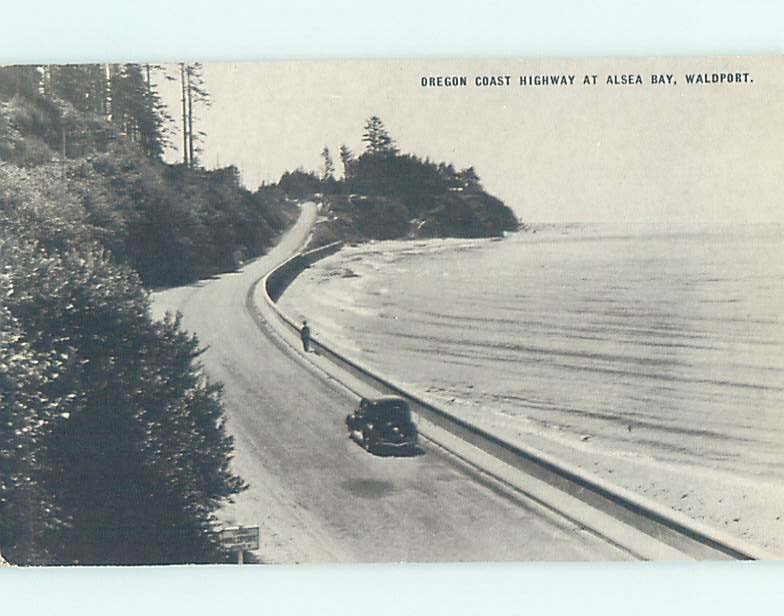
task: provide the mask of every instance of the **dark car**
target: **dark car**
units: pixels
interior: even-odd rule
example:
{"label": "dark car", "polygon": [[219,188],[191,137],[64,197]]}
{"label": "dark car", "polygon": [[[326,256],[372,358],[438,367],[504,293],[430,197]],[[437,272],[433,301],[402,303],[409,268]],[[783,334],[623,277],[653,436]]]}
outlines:
{"label": "dark car", "polygon": [[417,435],[416,425],[412,422],[410,408],[404,399],[390,396],[373,399],[362,399],[354,412],[346,417],[346,424],[349,432],[349,436],[369,451],[416,451]]}

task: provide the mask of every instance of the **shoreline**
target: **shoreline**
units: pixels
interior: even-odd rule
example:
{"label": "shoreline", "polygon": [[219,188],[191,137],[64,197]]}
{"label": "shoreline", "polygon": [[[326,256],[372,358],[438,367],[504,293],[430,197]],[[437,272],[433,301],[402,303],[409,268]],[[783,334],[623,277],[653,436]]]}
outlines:
{"label": "shoreline", "polygon": [[[614,451],[599,434],[584,433],[578,441],[569,434],[545,429],[530,418],[516,416],[478,400],[475,392],[460,391],[460,387],[443,373],[438,381],[401,379],[407,358],[388,353],[379,361],[378,354],[368,353],[360,341],[345,337],[346,332],[336,332],[342,325],[338,322],[325,327],[324,336],[339,348],[383,373],[397,375],[402,386],[420,393],[423,398],[455,413],[459,416],[518,443],[531,445],[565,460],[614,484],[657,502],[673,511],[771,551],[784,552],[784,545],[776,528],[783,516],[776,509],[784,510],[784,498],[775,498],[774,480],[723,471],[701,463],[697,458],[689,466],[680,461],[652,460],[634,452]],[[413,252],[417,257],[423,248],[438,251],[443,239],[377,243],[365,249],[383,253],[393,251],[396,243],[398,253]],[[296,287],[306,284],[299,278],[292,286],[297,296],[293,303],[302,314],[315,314],[324,305],[307,302],[306,297],[322,296],[322,290],[315,294],[312,283],[309,292],[297,292]],[[329,259],[343,266],[350,265],[352,257],[342,253]],[[354,272],[352,276],[338,281],[345,285],[357,284],[363,275]],[[291,307],[293,298],[283,297],[282,304]],[[438,353],[432,353],[431,361],[438,365]],[[692,480],[696,474],[701,476],[696,486]],[[341,296],[342,300],[352,297],[350,291]],[[467,241],[457,239],[452,245]],[[537,244],[545,238],[537,237]]]}

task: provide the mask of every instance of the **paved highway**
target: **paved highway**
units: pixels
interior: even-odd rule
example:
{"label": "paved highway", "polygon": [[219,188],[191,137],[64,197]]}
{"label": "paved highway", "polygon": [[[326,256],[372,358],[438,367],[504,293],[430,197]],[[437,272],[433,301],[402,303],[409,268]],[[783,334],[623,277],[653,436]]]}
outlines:
{"label": "paved highway", "polygon": [[434,449],[426,449],[422,455],[404,458],[372,456],[348,439],[343,421],[357,398],[307,367],[302,359],[274,342],[274,334],[256,324],[246,306],[246,295],[254,282],[301,247],[317,215],[315,204],[305,204],[298,222],[269,253],[236,272],[153,294],[153,312],[159,316],[168,311],[181,311],[185,328],[197,334],[202,345],[209,348],[201,357],[209,378],[224,382],[229,431],[235,436],[234,468],[251,486],[221,512],[225,523],[261,526],[260,561],[285,563],[579,560],[616,560],[630,557],[595,535],[534,504],[506,497]]}

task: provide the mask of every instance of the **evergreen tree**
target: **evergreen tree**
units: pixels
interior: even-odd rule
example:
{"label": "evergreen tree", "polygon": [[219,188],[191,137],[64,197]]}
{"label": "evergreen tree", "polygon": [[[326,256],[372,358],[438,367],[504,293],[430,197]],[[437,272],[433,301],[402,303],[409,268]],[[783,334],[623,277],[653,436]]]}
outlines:
{"label": "evergreen tree", "polygon": [[374,115],[369,118],[365,124],[362,140],[366,143],[366,152],[370,154],[393,154],[397,152],[393,139],[391,138],[382,121],[379,117]]}
{"label": "evergreen tree", "polygon": [[354,163],[354,159],[353,154],[346,144],[342,144],[340,150],[340,156],[341,162],[343,166],[344,176],[344,180],[349,180],[351,175],[352,169],[352,164]]}
{"label": "evergreen tree", "polygon": [[320,191],[323,187],[321,180],[314,172],[306,172],[303,168],[299,168],[291,172],[285,171],[278,182],[278,187],[288,195],[297,198],[303,198],[311,196]]}
{"label": "evergreen tree", "polygon": [[194,132],[194,107],[199,105],[206,106],[210,105],[209,95],[205,87],[201,63],[180,63],[180,71],[181,89],[183,148],[183,163],[190,167],[195,167],[198,163],[198,155],[201,151],[199,144],[204,133],[200,131]]}
{"label": "evergreen tree", "polygon": [[110,67],[111,119],[129,140],[139,144],[145,154],[150,157],[161,157],[166,145],[168,132],[166,126],[170,119],[150,77],[153,68],[148,65],[144,68],[137,64],[124,64]]}
{"label": "evergreen tree", "polygon": [[461,187],[465,190],[472,191],[477,191],[482,190],[480,179],[473,166],[459,171],[456,175]]}
{"label": "evergreen tree", "polygon": [[15,96],[32,97],[36,96],[41,88],[42,78],[42,73],[38,66],[30,65],[21,65],[17,66],[8,66],[0,67],[0,100],[5,99],[9,99]]}
{"label": "evergreen tree", "polygon": [[325,183],[335,181],[334,173],[335,171],[335,167],[328,147],[326,145],[321,152],[322,161],[322,169],[321,180]]}
{"label": "evergreen tree", "polygon": [[104,115],[106,111],[107,83],[105,71],[102,65],[90,64],[68,65],[50,65],[47,70],[47,95],[59,98],[68,102],[78,111]]}
{"label": "evergreen tree", "polygon": [[[47,114],[56,111],[55,125],[56,147],[63,158],[79,157],[92,148],[105,149],[107,141],[120,135],[139,145],[146,155],[154,158],[162,155],[167,142],[169,116],[151,78],[151,73],[159,67],[147,66],[144,71],[139,64],[86,64],[82,65],[53,65],[25,67],[9,67],[0,74],[0,91],[10,89],[42,104],[41,99],[48,101]],[[102,123],[107,120],[111,121],[115,129]],[[47,141],[55,141],[52,135],[46,135]]]}

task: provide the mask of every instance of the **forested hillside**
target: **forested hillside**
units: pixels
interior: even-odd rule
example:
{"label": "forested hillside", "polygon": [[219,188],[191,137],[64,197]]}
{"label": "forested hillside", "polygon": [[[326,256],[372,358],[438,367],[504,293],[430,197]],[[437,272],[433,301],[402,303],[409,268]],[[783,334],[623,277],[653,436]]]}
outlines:
{"label": "forested hillside", "polygon": [[[209,382],[198,363],[199,341],[182,331],[176,315],[159,322],[150,318],[149,287],[181,284],[235,268],[246,259],[263,253],[298,214],[290,199],[318,195],[324,205],[313,241],[496,235],[518,228],[513,212],[483,190],[473,169],[462,170],[399,153],[379,118],[370,118],[365,128],[366,151],[355,158],[345,145],[339,152],[344,174],[338,181],[329,149],[324,148],[321,176],[300,170],[285,173],[277,185],[246,191],[234,166],[208,171],[200,165],[199,110],[210,102],[200,65],[181,63],[167,75],[160,66],[131,64],[0,67],[0,554],[16,564],[149,564],[222,561],[227,557],[216,538],[217,509],[246,486],[229,468],[234,444],[225,429],[221,386]],[[176,81],[183,95],[177,109],[166,108],[155,86],[162,78]],[[163,156],[175,139],[183,161],[167,164]]]}
{"label": "forested hillside", "polygon": [[[193,127],[193,110],[186,94],[181,129],[185,137],[183,164],[167,165],[160,158],[178,123],[173,122],[164,108],[148,75],[154,68],[138,66],[75,65],[44,67],[8,67],[0,69],[0,161],[0,185],[3,191],[2,223],[26,237],[49,233],[45,228],[55,223],[77,225],[84,236],[91,237],[110,250],[116,260],[134,267],[146,285],[173,285],[237,267],[239,260],[261,254],[296,215],[296,210],[274,189],[252,193],[241,187],[235,166],[207,172],[198,165],[198,132]],[[206,98],[205,86],[199,82],[199,100]]]}
{"label": "forested hillside", "polygon": [[[147,286],[177,284],[236,267],[243,259],[263,253],[297,213],[274,188],[252,193],[241,187],[235,167],[209,171],[200,168],[197,108],[209,99],[198,65],[182,64],[173,78],[180,80],[184,94],[179,122],[173,122],[157,94],[153,78],[158,66],[116,65],[0,67],[0,551],[8,561],[19,564],[116,564],[214,562],[227,558],[214,535],[217,507],[245,487],[229,468],[233,445],[225,430],[220,386],[208,382],[198,363],[199,342],[181,330],[177,317],[155,322],[150,316]],[[183,163],[171,166],[161,159],[170,138],[183,142]]]}
{"label": "forested hillside", "polygon": [[337,240],[358,241],[377,239],[446,237],[490,237],[517,230],[519,224],[513,212],[498,199],[485,192],[473,167],[458,170],[448,163],[434,163],[411,154],[401,154],[379,117],[373,115],[365,124],[363,136],[366,150],[356,158],[345,144],[340,149],[339,155],[343,170],[342,179],[336,179],[335,163],[327,146],[322,151],[323,164],[320,176],[300,170],[284,173],[277,186],[288,194],[300,197],[317,192],[322,193],[325,206],[325,218],[318,223],[313,243],[322,244]]}

